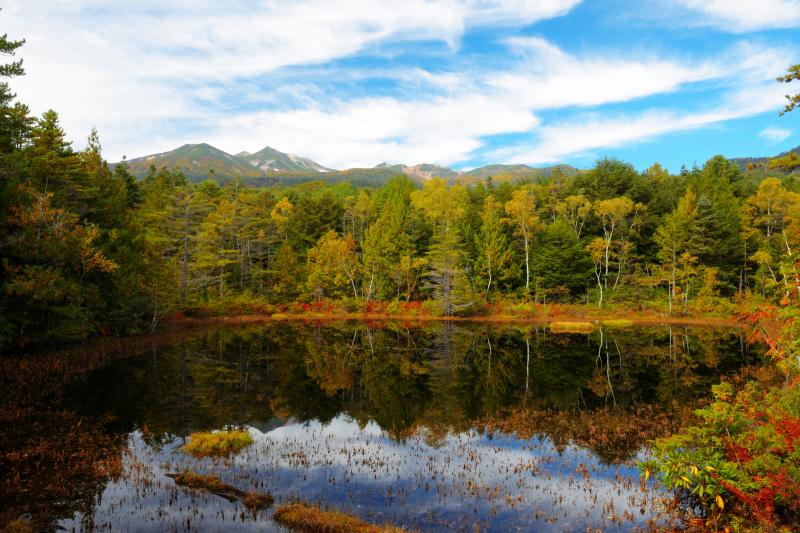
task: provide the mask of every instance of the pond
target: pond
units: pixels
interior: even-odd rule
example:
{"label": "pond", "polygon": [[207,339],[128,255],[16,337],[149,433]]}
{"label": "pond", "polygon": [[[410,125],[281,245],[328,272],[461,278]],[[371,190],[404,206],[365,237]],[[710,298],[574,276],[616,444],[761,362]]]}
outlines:
{"label": "pond", "polygon": [[[632,531],[668,522],[664,493],[653,483],[641,484],[635,463],[647,455],[647,442],[680,426],[720,377],[761,360],[763,348],[749,345],[740,330],[675,326],[600,328],[590,333],[552,333],[546,326],[439,322],[430,324],[278,322],[258,326],[215,328],[172,336],[147,348],[132,342],[126,353],[64,382],[30,394],[35,399],[13,408],[13,399],[5,399],[5,416],[15,421],[3,435],[4,519],[26,516],[45,529],[130,531],[199,530],[282,531],[271,518],[273,507],[253,513],[238,502],[179,486],[167,475],[187,470],[219,476],[222,481],[242,490],[269,491],[279,504],[299,500],[355,515],[367,521],[425,531]],[[229,458],[196,458],[181,450],[192,432],[244,427],[255,442]]]}

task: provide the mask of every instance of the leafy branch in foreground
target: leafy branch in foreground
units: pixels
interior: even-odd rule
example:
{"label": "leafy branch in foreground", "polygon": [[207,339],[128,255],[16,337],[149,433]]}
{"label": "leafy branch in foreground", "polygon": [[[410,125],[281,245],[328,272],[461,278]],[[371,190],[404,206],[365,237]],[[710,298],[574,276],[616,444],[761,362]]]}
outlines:
{"label": "leafy branch in foreground", "polygon": [[[787,83],[800,79],[800,64],[789,67],[786,75],[777,78],[777,81]],[[800,105],[800,93],[792,95],[786,95],[788,102],[780,115],[790,112]]]}
{"label": "leafy branch in foreground", "polygon": [[[696,412],[700,419],[699,423],[672,437],[656,442],[655,459],[639,464],[646,481],[654,473],[658,473],[666,488],[675,490],[678,500],[686,510],[701,508],[708,526],[742,530],[791,531],[800,526],[800,378],[798,370],[797,332],[800,313],[796,308],[787,308],[778,316],[773,308],[763,308],[752,315],[751,320],[758,321],[758,335],[768,342],[776,365],[759,370],[758,379],[736,386],[729,381],[713,387],[714,400],[709,406]],[[781,319],[785,325],[779,337],[760,326],[763,319],[774,326],[776,319]]]}

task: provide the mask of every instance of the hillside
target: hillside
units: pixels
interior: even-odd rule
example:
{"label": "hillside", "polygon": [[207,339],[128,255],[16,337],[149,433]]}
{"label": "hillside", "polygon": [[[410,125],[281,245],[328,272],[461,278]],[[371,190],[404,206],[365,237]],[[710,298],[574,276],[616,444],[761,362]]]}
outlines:
{"label": "hillside", "polygon": [[770,160],[786,156],[791,153],[800,154],[800,145],[788,151],[769,157],[742,157],[729,159],[734,163],[738,165],[742,171],[749,170],[766,169]]}
{"label": "hillside", "polygon": [[261,177],[262,173],[259,169],[245,163],[236,157],[205,143],[200,144],[187,144],[170,151],[132,159],[128,161],[130,171],[140,178],[146,175],[151,166],[158,168],[165,167],[171,170],[180,170],[186,176],[189,181],[201,181],[213,176],[222,181],[237,177],[245,179]]}
{"label": "hillside", "polygon": [[557,165],[537,168],[522,164],[513,165],[493,164],[460,173],[458,181],[463,184],[471,184],[489,178],[499,181],[511,180],[512,181],[526,177],[538,176],[548,176],[553,172],[557,170],[568,176],[572,176],[577,172],[576,168],[569,165]]}

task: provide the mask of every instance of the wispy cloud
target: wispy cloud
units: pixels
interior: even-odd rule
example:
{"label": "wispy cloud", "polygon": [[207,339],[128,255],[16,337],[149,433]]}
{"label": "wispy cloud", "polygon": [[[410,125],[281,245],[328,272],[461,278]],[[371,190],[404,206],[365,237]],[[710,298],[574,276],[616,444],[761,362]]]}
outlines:
{"label": "wispy cloud", "polygon": [[683,5],[702,17],[697,23],[714,26],[726,31],[741,32],[764,29],[789,28],[800,27],[800,0],[677,0],[678,4]]}
{"label": "wispy cloud", "polygon": [[242,0],[234,2],[197,1],[104,3],[96,0],[72,1],[16,0],[3,7],[4,26],[12,36],[25,37],[28,42],[23,50],[28,76],[13,82],[20,94],[38,112],[54,106],[60,113],[68,131],[78,135],[97,125],[112,158],[141,149],[165,148],[162,143],[194,138],[222,114],[239,107],[236,102],[221,100],[239,85],[253,84],[267,93],[275,89],[269,77],[278,69],[299,65],[322,64],[358,53],[369,47],[388,42],[428,41],[444,43],[453,48],[465,30],[486,25],[518,27],[569,12],[580,0],[548,0],[539,2],[488,0],[380,0],[367,4],[354,0],[280,0],[258,3]]}
{"label": "wispy cloud", "polygon": [[792,135],[792,131],[790,130],[773,126],[769,126],[764,129],[759,133],[759,137],[760,137],[766,140],[771,144],[778,144],[782,142]]}
{"label": "wispy cloud", "polygon": [[594,150],[620,147],[631,143],[646,141],[665,134],[701,128],[775,109],[780,103],[782,96],[781,89],[772,85],[761,85],[738,90],[728,96],[718,107],[694,113],[660,109],[649,109],[639,113],[613,116],[582,115],[570,121],[541,127],[538,132],[540,140],[532,145],[522,145],[498,150],[493,155],[499,159],[511,163],[553,163],[569,156],[586,155]]}
{"label": "wispy cloud", "polygon": [[[720,46],[713,54],[663,48],[572,46],[571,38],[532,36],[532,26],[544,20],[570,15],[580,0],[507,1],[495,0],[376,0],[367,7],[358,0],[276,0],[271,2],[192,0],[109,3],[98,0],[16,0],[3,7],[0,17],[12,38],[25,37],[28,42],[21,52],[29,75],[12,81],[15,90],[37,113],[51,107],[60,112],[67,131],[79,138],[96,125],[110,159],[163,151],[187,142],[209,142],[229,151],[256,150],[267,144],[311,157],[330,167],[370,166],[382,161],[456,163],[497,157],[527,163],[553,161],[591,150],[625,145],[672,132],[694,129],[779,108],[783,102],[782,89],[773,81],[796,57],[795,51],[778,45],[753,44],[746,39]],[[673,1],[673,5],[711,21],[724,21],[720,2]],[[759,27],[767,27],[773,8],[786,8],[789,22],[799,0],[766,1],[767,7],[756,9]],[[517,139],[498,150],[488,139],[505,134]],[[724,16],[746,18],[738,7],[729,7]],[[646,99],[674,97],[669,104]],[[470,36],[484,40],[477,46]]]}

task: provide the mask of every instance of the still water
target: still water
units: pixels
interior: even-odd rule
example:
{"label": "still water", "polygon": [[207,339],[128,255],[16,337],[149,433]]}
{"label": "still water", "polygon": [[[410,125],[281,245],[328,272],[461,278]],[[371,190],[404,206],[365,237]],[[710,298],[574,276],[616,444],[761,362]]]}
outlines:
{"label": "still water", "polygon": [[[58,501],[17,495],[11,504],[37,521],[68,530],[159,531],[282,531],[271,519],[272,508],[253,514],[237,502],[178,486],[166,475],[186,469],[215,474],[236,488],[272,492],[277,503],[300,500],[356,515],[368,521],[424,531],[632,531],[667,522],[663,493],[655,484],[641,485],[635,463],[647,454],[649,439],[669,433],[721,377],[760,360],[761,348],[749,345],[738,330],[674,327],[601,328],[589,334],[555,334],[543,326],[497,325],[440,322],[428,325],[348,323],[332,324],[277,323],[245,328],[218,328],[189,334],[118,359],[65,383],[57,395],[45,395],[39,408],[70,415],[71,424],[88,424],[104,437],[86,471],[63,473],[68,482]],[[229,459],[195,458],[180,450],[192,432],[244,427],[255,442]],[[80,446],[80,438],[69,437],[64,446]]]}

